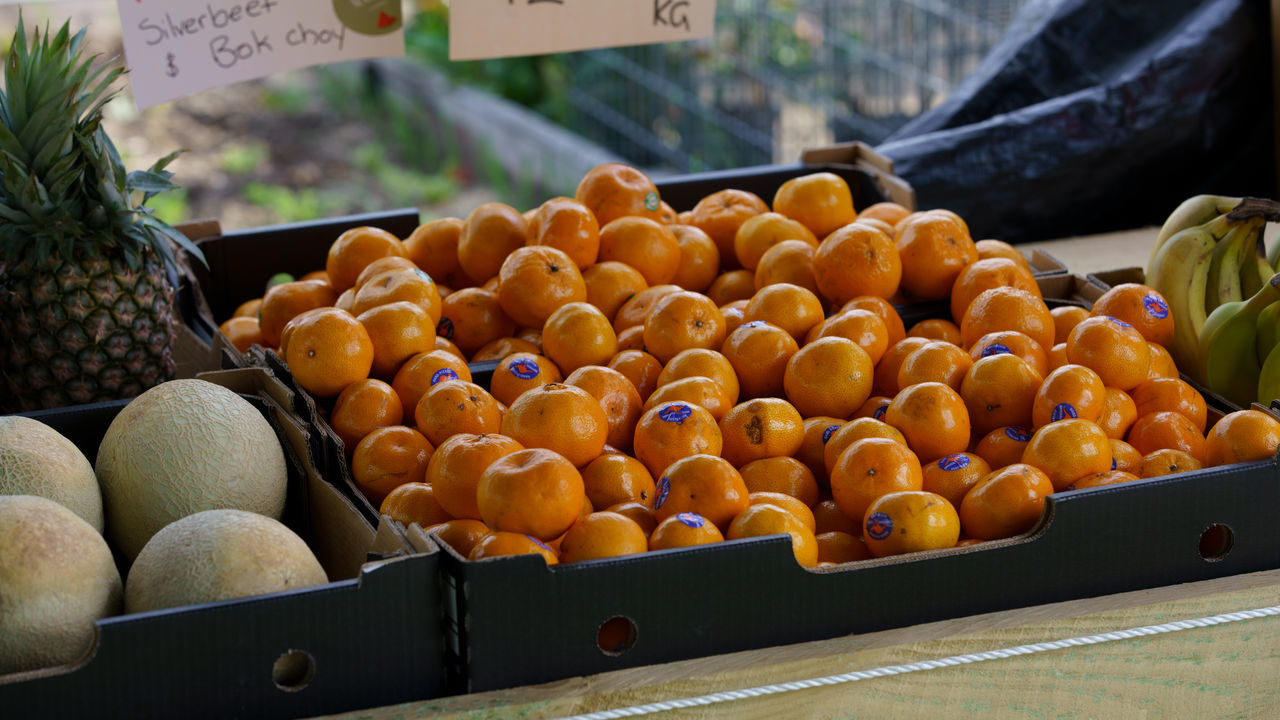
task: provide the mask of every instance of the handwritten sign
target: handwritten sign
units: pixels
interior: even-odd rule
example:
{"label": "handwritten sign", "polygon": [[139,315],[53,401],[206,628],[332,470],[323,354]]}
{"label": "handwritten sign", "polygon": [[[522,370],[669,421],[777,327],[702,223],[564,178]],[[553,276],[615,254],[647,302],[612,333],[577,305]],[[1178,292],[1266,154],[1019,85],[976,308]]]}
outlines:
{"label": "handwritten sign", "polygon": [[711,36],[714,29],[715,0],[454,0],[450,6],[450,59],[464,60],[573,51],[605,47],[682,41]]}
{"label": "handwritten sign", "polygon": [[405,53],[401,0],[117,0],[130,81],[137,106],[144,108],[206,90],[313,65],[368,58],[400,56]]}

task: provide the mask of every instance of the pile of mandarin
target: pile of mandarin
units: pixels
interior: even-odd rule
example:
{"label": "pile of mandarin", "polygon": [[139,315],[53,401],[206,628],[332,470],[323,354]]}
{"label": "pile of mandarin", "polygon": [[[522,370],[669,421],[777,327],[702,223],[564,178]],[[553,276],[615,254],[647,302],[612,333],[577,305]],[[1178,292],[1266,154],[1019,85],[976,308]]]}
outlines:
{"label": "pile of mandarin", "polygon": [[[572,197],[556,197],[524,213],[503,203],[480,204],[467,217],[428,221],[405,240],[368,226],[346,231],[331,245],[325,269],[270,289],[223,324],[223,332],[242,350],[255,343],[280,353],[298,384],[319,399],[350,460],[353,481],[384,516],[424,527],[468,559],[537,552],[549,563],[581,561],[762,535],[789,534],[797,562],[810,567],[982,542],[1027,533],[1040,520],[1046,495],[1272,456],[1280,442],[1280,421],[1257,409],[1228,413],[1206,431],[1208,412],[1203,395],[1181,379],[1166,349],[1173,322],[1159,293],[1138,283],[1115,286],[1092,306],[1048,306],[1025,258],[1006,242],[972,239],[964,220],[947,210],[914,211],[887,201],[855,211],[847,182],[832,173],[813,173],[784,182],[770,202],[740,189],[715,192],[680,214],[662,202],[650,177],[626,164],[607,164],[588,172]],[[929,317],[906,327],[896,307],[949,300],[950,317]],[[473,381],[472,369],[496,361],[487,388]]]}

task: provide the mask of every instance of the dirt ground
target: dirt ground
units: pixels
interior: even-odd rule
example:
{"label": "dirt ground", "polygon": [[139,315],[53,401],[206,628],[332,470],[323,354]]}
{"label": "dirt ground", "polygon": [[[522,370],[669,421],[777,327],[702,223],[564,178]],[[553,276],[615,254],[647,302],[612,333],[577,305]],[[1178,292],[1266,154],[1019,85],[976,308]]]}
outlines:
{"label": "dirt ground", "polygon": [[[463,216],[477,204],[493,198],[485,188],[437,187],[432,199],[413,197],[395,178],[414,178],[415,168],[399,166],[393,153],[359,162],[351,155],[357,147],[376,154],[379,146],[376,130],[360,120],[338,117],[315,91],[316,75],[309,69],[203,92],[139,112],[133,104],[127,83],[106,109],[106,128],[130,170],[144,168],[163,155],[180,149],[184,152],[170,167],[183,194],[158,201],[163,215],[172,222],[216,218],[226,230],[415,205],[427,216]],[[47,20],[55,28],[70,18],[73,30],[86,26],[90,49],[104,58],[123,57],[115,4],[101,1],[40,4],[22,7],[28,29]],[[0,36],[6,46],[16,29],[19,7],[0,7]]]}

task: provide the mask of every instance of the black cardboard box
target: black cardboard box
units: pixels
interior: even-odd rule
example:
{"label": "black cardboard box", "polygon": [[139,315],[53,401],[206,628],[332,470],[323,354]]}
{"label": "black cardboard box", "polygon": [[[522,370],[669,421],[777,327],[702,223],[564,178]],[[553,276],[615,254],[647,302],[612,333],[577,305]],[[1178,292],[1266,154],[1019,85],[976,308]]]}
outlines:
{"label": "black cardboard box", "polygon": [[[876,631],[1015,608],[1196,581],[1280,567],[1280,524],[1272,523],[1265,508],[1280,497],[1279,458],[1051,495],[1038,526],[1021,536],[968,547],[864,561],[844,566],[806,571],[795,562],[787,539],[777,536],[551,567],[534,555],[469,562],[440,542],[447,618],[446,664],[451,692],[486,691],[665,662]],[[1091,306],[1104,289],[1090,279],[1066,273],[1036,277],[1047,303]],[[620,652],[601,647],[596,638],[607,622],[614,638],[622,627],[631,645]],[[1234,407],[1214,395],[1206,394],[1211,424]],[[929,308],[914,308],[923,320]]]}
{"label": "black cardboard box", "polygon": [[[468,562],[445,546],[441,555],[449,620],[446,659],[452,690],[475,692],[550,681],[644,665],[876,631],[996,611],[1220,577],[1280,567],[1280,529],[1266,509],[1280,499],[1279,464],[1275,459],[1051,495],[1039,525],[1023,536],[966,547],[809,570],[797,566],[786,538],[779,536],[550,567],[535,555]],[[606,622],[627,628],[632,644],[620,653],[600,647],[596,637]]]}
{"label": "black cardboard box", "polygon": [[[290,485],[285,521],[309,543],[331,580],[325,585],[277,594],[114,617],[97,622],[97,639],[85,658],[69,665],[0,677],[0,707],[5,717],[274,717],[311,716],[436,697],[443,693],[441,610],[436,584],[438,554],[412,551],[405,538],[391,527],[371,525],[348,500],[321,478],[310,456],[309,428],[289,413],[289,390],[260,368],[204,373],[201,377],[237,391],[262,409],[281,438],[289,460]],[[68,436],[93,461],[103,434],[125,400],[31,414]]]}
{"label": "black cardboard box", "polygon": [[408,237],[419,224],[419,212],[414,207],[241,230],[222,231],[215,227],[198,239],[197,244],[206,257],[208,268],[195,268],[197,280],[214,318],[219,322],[229,318],[241,302],[264,295],[268,279],[279,273],[289,273],[297,277],[311,271],[324,269],[329,247],[344,230],[362,226],[379,227],[402,238]]}

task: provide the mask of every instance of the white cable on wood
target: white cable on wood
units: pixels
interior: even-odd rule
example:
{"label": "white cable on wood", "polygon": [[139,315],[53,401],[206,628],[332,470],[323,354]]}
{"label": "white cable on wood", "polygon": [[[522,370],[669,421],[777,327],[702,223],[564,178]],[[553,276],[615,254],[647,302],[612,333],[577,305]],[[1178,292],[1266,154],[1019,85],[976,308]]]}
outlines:
{"label": "white cable on wood", "polygon": [[1280,615],[1280,606],[1267,607],[1091,635],[961,655],[810,679],[715,693],[696,697],[669,700],[573,716],[564,720],[615,720],[677,709],[709,705],[818,687],[1012,657],[1154,635]]}

